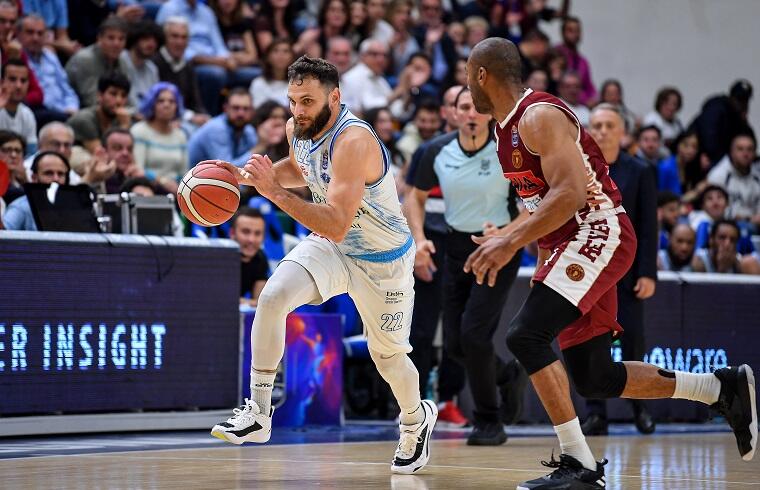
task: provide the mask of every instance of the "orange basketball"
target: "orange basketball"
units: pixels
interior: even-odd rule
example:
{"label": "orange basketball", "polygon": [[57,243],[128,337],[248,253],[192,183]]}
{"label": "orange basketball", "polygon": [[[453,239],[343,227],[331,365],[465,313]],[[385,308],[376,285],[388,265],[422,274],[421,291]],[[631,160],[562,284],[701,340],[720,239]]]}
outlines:
{"label": "orange basketball", "polygon": [[240,202],[240,192],[235,176],[225,168],[212,164],[199,164],[185,174],[178,186],[177,197],[181,211],[190,221],[203,226],[215,226],[223,223],[230,219],[237,210]]}

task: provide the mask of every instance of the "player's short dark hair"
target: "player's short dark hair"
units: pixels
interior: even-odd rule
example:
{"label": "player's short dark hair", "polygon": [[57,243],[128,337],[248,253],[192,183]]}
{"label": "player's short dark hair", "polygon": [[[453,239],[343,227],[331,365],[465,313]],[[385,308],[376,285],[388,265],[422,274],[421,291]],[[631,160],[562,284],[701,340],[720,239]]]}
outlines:
{"label": "player's short dark hair", "polygon": [[657,207],[659,208],[664,206],[673,202],[680,202],[680,197],[676,194],[670,191],[660,191],[657,196]]}
{"label": "player's short dark hair", "polygon": [[481,67],[485,68],[486,72],[498,79],[522,87],[522,60],[518,49],[514,43],[504,38],[490,37],[478,43],[473,49],[470,55],[470,61],[476,71]]}
{"label": "player's short dark hair", "polygon": [[0,74],[1,77],[4,78],[6,74],[6,68],[10,66],[23,67],[29,72],[29,68],[23,60],[19,59],[10,59],[3,63],[2,64],[2,68]]}
{"label": "player's short dark hair", "polygon": [[723,218],[719,218],[713,222],[712,226],[710,230],[710,237],[711,239],[715,237],[718,229],[721,225],[725,225],[733,227],[736,231],[739,238],[741,235],[741,231],[736,221],[732,219]]}
{"label": "player's short dark hair", "polygon": [[677,88],[669,86],[665,86],[659,90],[656,96],[654,108],[658,113],[660,109],[671,96],[676,96],[678,101],[677,102],[677,111],[681,109],[682,105],[682,96],[680,92]]}
{"label": "player's short dark hair", "polygon": [[130,25],[126,42],[126,49],[131,49],[139,40],[150,37],[154,38],[159,45],[163,44],[163,31],[156,23],[150,20],[141,20]]}
{"label": "player's short dark hair", "polygon": [[37,173],[40,161],[46,156],[53,155],[59,158],[65,165],[67,169],[67,173],[65,183],[68,184],[69,182],[69,177],[68,173],[71,169],[70,164],[68,160],[65,156],[58,152],[54,151],[43,151],[38,153],[37,153],[33,159],[31,167],[31,171],[34,175]]}
{"label": "player's short dark hair", "polygon": [[287,73],[288,77],[288,82],[300,85],[307,78],[311,78],[318,81],[326,88],[328,92],[339,87],[339,76],[337,68],[332,64],[325,60],[320,58],[311,58],[305,55],[303,55],[289,66]]}
{"label": "player's short dark hair", "polygon": [[97,34],[99,36],[103,35],[106,31],[111,30],[117,30],[121,32],[126,35],[128,31],[128,23],[123,19],[113,14],[106,18],[100,25],[98,29]]}
{"label": "player's short dark hair", "polygon": [[659,127],[655,125],[651,124],[643,127],[638,131],[637,138],[641,136],[644,132],[649,131],[655,131],[658,135],[659,139],[660,138],[662,137],[662,133]]}
{"label": "player's short dark hair", "polygon": [[130,82],[122,73],[114,71],[101,76],[98,80],[98,84],[97,89],[99,93],[103,93],[110,88],[114,87],[122,90],[128,94],[130,90]]}
{"label": "player's short dark hair", "polygon": [[230,221],[230,227],[234,229],[236,226],[237,219],[242,216],[250,218],[259,218],[263,220],[264,218],[261,212],[257,209],[245,205],[239,207],[237,211],[233,216]]}

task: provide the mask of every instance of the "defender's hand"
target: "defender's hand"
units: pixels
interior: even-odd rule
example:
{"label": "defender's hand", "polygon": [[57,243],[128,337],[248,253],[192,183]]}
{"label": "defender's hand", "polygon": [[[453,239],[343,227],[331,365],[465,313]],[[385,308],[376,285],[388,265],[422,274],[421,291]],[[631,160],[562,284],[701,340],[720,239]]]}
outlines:
{"label": "defender's hand", "polygon": [[498,272],[502,268],[509,262],[516,252],[509,243],[508,237],[500,236],[485,236],[481,237],[473,236],[471,240],[480,245],[468,258],[464,266],[464,272],[474,272],[477,284],[482,285],[485,277],[488,276],[488,285],[492,288],[495,284]]}

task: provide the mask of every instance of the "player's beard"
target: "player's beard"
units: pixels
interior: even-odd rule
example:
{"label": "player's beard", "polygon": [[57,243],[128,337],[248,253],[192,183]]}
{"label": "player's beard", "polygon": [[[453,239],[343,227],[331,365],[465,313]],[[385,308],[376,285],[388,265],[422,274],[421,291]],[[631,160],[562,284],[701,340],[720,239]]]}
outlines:
{"label": "player's beard", "polygon": [[297,118],[294,120],[295,124],[294,129],[294,136],[298,139],[312,139],[324,129],[331,117],[332,113],[327,102],[314,119],[311,125],[307,126],[304,126],[299,123]]}

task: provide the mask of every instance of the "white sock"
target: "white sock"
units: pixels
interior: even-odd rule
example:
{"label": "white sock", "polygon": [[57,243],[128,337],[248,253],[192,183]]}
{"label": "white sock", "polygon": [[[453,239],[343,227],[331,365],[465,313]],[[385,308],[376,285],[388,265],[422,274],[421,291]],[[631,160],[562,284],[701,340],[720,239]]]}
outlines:
{"label": "white sock", "polygon": [[721,382],[713,373],[701,374],[675,371],[676,386],[672,398],[677,399],[684,399],[701,402],[706,404],[711,405],[718,401],[721,388]]}
{"label": "white sock", "polygon": [[259,407],[262,414],[269,416],[271,404],[271,399],[273,388],[273,384],[276,374],[274,373],[262,373],[251,368],[251,395],[253,400]]}
{"label": "white sock", "polygon": [[554,427],[554,429],[559,439],[562,454],[567,454],[578,460],[585,468],[596,471],[597,467],[596,461],[588,445],[582,432],[578,417],[577,417],[565,423]]}
{"label": "white sock", "polygon": [[402,408],[399,419],[400,423],[404,425],[413,425],[418,424],[424,421],[424,409],[420,402],[416,408],[410,410]]}

